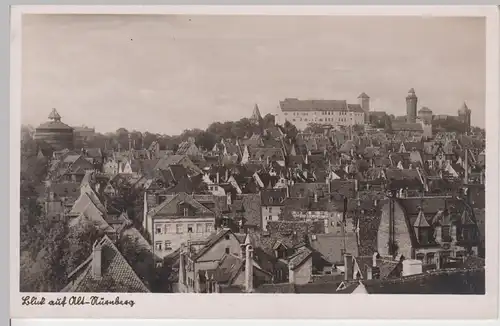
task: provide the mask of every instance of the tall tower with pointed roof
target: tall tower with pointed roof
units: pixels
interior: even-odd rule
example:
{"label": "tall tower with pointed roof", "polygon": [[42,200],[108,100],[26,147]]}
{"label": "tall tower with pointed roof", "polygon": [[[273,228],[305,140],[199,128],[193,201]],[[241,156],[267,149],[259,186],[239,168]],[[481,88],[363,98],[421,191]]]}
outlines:
{"label": "tall tower with pointed roof", "polygon": [[417,111],[417,107],[418,99],[413,88],[411,88],[408,92],[408,94],[406,98],[407,116],[407,122],[410,123],[415,123],[416,121]]}
{"label": "tall tower with pointed roof", "polygon": [[73,128],[61,122],[61,117],[55,108],[53,108],[48,117],[49,121],[42,124],[36,128],[35,132],[34,139],[40,142],[44,142],[50,146],[54,150],[73,149],[74,143],[74,137]]}
{"label": "tall tower with pointed roof", "polygon": [[364,112],[364,120],[365,124],[368,124],[369,122],[370,101],[370,97],[364,92],[362,92],[358,97],[358,102]]}
{"label": "tall tower with pointed roof", "polygon": [[253,112],[251,118],[250,116],[250,121],[256,124],[261,123],[259,122],[263,119],[262,118],[259,108],[257,104],[255,104]]}
{"label": "tall tower with pointed roof", "polygon": [[471,122],[471,111],[468,107],[466,103],[464,102],[458,111],[458,116],[460,120],[464,125],[464,131],[465,133],[469,133],[470,132]]}

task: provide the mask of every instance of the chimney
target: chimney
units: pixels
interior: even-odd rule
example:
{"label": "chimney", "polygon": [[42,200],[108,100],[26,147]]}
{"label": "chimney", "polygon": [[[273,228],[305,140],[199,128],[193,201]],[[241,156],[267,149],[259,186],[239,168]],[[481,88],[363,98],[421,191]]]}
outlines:
{"label": "chimney", "polygon": [[376,251],[372,256],[372,267],[377,267],[377,258],[378,254]]}
{"label": "chimney", "polygon": [[185,285],[185,244],[183,244],[185,243],[181,244],[180,254],[179,261],[179,273],[178,280],[179,284]]}
{"label": "chimney", "polygon": [[367,280],[371,280],[373,277],[372,272],[372,268],[370,266],[366,266],[366,270]]}
{"label": "chimney", "polygon": [[464,168],[465,172],[464,177],[464,184],[468,184],[468,178],[469,174],[468,167],[468,151],[466,148],[465,153],[465,157]]}
{"label": "chimney", "polygon": [[435,226],[435,239],[437,243],[442,243],[442,226],[439,224]]}
{"label": "chimney", "polygon": [[344,253],[344,280],[349,280],[351,279],[352,269],[352,255],[347,253]]}
{"label": "chimney", "polygon": [[457,226],[453,224],[452,226],[451,224],[450,232],[451,240],[454,244],[457,240]]}
{"label": "chimney", "polygon": [[354,182],[355,192],[358,192],[358,180],[356,179],[354,179]]}
{"label": "chimney", "polygon": [[420,260],[406,259],[403,262],[403,271],[402,276],[407,276],[419,274],[422,274],[422,263]]}
{"label": "chimney", "polygon": [[92,268],[92,274],[95,279],[100,279],[102,276],[102,245],[100,244],[100,240],[96,240],[93,247]]}
{"label": "chimney", "polygon": [[316,192],[314,194],[314,202],[317,203],[318,201],[318,196]]}
{"label": "chimney", "polygon": [[229,178],[229,171],[227,168],[225,171],[225,178],[224,182],[228,182],[227,181]]}
{"label": "chimney", "polygon": [[253,248],[249,243],[247,246],[246,244],[245,265],[245,289],[247,293],[253,292]]}
{"label": "chimney", "polygon": [[220,178],[219,173],[218,171],[216,174],[216,184],[219,185]]}

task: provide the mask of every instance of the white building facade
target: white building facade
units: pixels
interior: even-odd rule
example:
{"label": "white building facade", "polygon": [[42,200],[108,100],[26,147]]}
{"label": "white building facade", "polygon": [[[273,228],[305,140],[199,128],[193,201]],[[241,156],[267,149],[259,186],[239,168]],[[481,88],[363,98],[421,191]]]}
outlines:
{"label": "white building facade", "polygon": [[349,104],[345,101],[341,100],[301,100],[288,98],[280,102],[280,122],[288,121],[296,126],[300,130],[304,130],[311,123],[334,127],[360,125],[365,124],[365,116],[370,108],[362,108],[369,105],[366,99],[360,100],[360,104]]}

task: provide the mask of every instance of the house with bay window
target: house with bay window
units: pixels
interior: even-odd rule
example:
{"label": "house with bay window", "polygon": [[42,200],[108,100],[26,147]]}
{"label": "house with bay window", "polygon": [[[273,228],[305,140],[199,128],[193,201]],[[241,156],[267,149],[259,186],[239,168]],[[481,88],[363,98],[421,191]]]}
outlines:
{"label": "house with bay window", "polygon": [[190,195],[182,192],[175,195],[167,197],[164,201],[147,212],[143,223],[144,228],[150,236],[154,254],[160,257],[164,257],[180,248],[182,243],[201,241],[205,240],[214,230],[216,214]]}

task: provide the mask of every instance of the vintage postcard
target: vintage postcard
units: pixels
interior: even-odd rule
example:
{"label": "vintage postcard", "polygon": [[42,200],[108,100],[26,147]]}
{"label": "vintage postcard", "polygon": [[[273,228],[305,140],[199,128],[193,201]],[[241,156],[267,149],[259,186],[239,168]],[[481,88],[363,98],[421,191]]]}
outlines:
{"label": "vintage postcard", "polygon": [[498,13],[496,7],[119,7],[20,7],[12,9],[12,23],[11,278],[12,317],[254,318],[494,318],[498,311]]}

